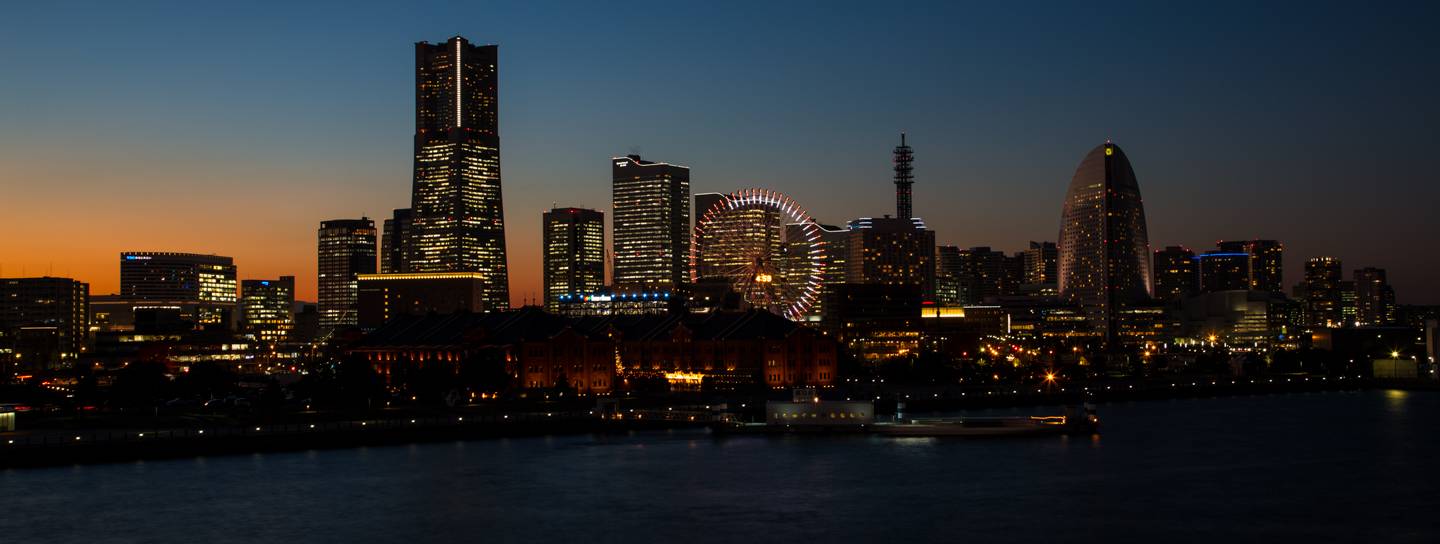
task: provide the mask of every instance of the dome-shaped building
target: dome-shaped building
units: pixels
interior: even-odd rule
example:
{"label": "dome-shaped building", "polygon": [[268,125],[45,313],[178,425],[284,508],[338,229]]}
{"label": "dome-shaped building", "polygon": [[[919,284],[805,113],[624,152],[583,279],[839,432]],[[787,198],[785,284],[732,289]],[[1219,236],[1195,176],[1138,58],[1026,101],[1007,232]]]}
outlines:
{"label": "dome-shaped building", "polygon": [[1058,253],[1058,286],[1061,296],[1078,305],[1108,342],[1116,331],[1115,320],[1117,311],[1127,306],[1146,302],[1152,294],[1150,253],[1143,204],[1134,172],[1124,152],[1117,146],[1108,141],[1089,152],[1078,166],[1069,186],[1063,206]]}

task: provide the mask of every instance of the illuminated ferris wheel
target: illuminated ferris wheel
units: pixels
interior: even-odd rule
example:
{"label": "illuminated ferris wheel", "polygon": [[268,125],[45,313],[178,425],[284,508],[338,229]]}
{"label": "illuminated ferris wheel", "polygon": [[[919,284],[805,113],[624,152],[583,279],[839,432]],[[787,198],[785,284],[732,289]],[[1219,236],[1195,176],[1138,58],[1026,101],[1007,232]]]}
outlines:
{"label": "illuminated ferris wheel", "polygon": [[825,262],[819,226],[809,214],[787,195],[774,191],[752,188],[717,196],[709,206],[698,212],[691,248],[691,280],[696,283],[725,282],[751,306],[764,308],[792,320],[800,320],[814,306],[820,294]]}

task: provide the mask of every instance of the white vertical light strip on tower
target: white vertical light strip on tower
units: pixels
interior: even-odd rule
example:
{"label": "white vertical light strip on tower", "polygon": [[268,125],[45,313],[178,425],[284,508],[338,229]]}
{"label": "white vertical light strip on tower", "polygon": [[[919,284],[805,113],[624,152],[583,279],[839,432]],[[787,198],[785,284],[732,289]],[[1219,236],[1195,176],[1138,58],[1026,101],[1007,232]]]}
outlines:
{"label": "white vertical light strip on tower", "polygon": [[458,128],[462,126],[461,105],[461,91],[462,87],[461,64],[461,42],[458,36],[455,40],[455,53],[454,57],[455,71],[455,126]]}

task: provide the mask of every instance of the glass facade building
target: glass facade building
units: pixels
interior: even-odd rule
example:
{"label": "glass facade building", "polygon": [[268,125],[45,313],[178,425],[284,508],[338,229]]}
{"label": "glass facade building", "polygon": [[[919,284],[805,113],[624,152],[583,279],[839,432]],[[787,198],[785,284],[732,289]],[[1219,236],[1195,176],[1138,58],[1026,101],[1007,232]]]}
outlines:
{"label": "glass facade building", "polygon": [[243,280],[241,284],[241,309],[243,330],[252,334],[263,343],[273,344],[289,340],[291,332],[294,328],[293,306],[295,301],[294,288],[295,284],[293,276],[283,276],[275,280],[255,279]]}
{"label": "glass facade building", "polygon": [[318,232],[318,303],[320,327],[322,336],[338,328],[357,325],[357,274],[375,274],[377,265],[376,244],[376,231],[373,221],[367,218],[323,221]]}
{"label": "glass facade building", "polygon": [[498,47],[494,45],[474,46],[458,35],[442,44],[416,43],[416,124],[410,231],[404,242],[406,256],[402,268],[411,272],[473,272],[485,277],[482,298],[486,310],[509,308],[509,296],[499,150],[497,76]]}
{"label": "glass facade building", "polygon": [[1124,152],[1116,145],[1108,141],[1089,152],[1080,163],[1070,183],[1063,205],[1057,264],[1059,294],[1079,306],[1108,342],[1115,336],[1117,311],[1125,307],[1146,302],[1153,293],[1149,243],[1141,195],[1134,172]]}
{"label": "glass facade building", "polygon": [[237,303],[236,267],[231,257],[223,256],[168,252],[125,252],[120,255],[120,296],[127,301],[139,304],[150,302],[176,303],[189,320],[202,325],[232,325]]}
{"label": "glass facade building", "polygon": [[616,293],[643,292],[674,292],[688,282],[691,220],[690,213],[690,172],[688,167],[642,160],[637,154],[612,159],[613,286]]}
{"label": "glass facade building", "polygon": [[553,209],[543,214],[542,241],[544,295],[546,309],[553,312],[559,311],[561,295],[588,295],[600,293],[605,287],[605,263],[604,214],[596,210],[570,207]]}

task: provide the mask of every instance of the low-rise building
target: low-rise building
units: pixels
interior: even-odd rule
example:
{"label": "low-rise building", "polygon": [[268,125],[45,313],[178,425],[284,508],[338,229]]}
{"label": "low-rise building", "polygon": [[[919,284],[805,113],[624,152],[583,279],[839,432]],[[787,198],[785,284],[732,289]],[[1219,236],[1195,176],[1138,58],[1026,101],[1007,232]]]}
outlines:
{"label": "low-rise building", "polygon": [[462,365],[489,365],[510,375],[512,385],[527,389],[567,388],[583,394],[609,394],[618,390],[662,385],[669,390],[727,390],[805,386],[832,386],[836,380],[837,343],[831,336],[762,310],[684,315],[615,315],[572,318],[548,313],[535,307],[511,311],[399,317],[369,335],[350,350],[373,364],[379,374],[393,381],[414,366],[441,364],[459,375]]}
{"label": "low-rise building", "polygon": [[485,303],[486,285],[484,275],[470,272],[427,272],[421,273],[358,274],[357,323],[362,330],[375,330],[390,320],[403,315],[448,314],[459,312],[479,312],[488,310]]}

